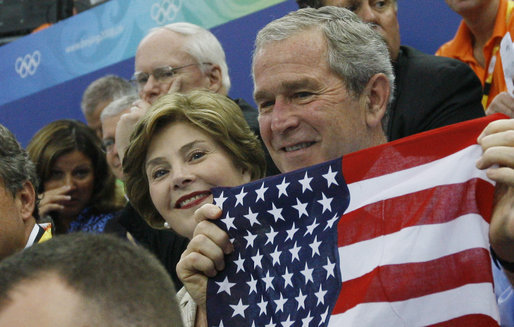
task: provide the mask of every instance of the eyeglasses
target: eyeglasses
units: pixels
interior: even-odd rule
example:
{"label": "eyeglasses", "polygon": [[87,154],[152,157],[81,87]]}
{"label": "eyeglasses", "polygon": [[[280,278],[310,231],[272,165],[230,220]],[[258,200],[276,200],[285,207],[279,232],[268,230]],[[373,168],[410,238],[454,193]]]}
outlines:
{"label": "eyeglasses", "polygon": [[131,82],[134,83],[138,90],[139,91],[143,89],[148,81],[151,74],[158,83],[169,83],[172,79],[177,71],[184,68],[197,65],[208,65],[211,63],[196,63],[194,64],[190,64],[178,67],[166,66],[155,68],[150,74],[145,72],[137,72],[132,76]]}
{"label": "eyeglasses", "polygon": [[113,138],[109,138],[107,139],[103,139],[102,142],[102,148],[105,153],[109,153],[112,152],[115,144],[115,140]]}

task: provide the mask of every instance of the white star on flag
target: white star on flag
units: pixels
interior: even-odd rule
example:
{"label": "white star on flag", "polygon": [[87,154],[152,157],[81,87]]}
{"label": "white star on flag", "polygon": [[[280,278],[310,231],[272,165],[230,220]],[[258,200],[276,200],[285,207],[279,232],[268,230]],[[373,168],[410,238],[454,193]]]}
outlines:
{"label": "white star on flag", "polygon": [[285,180],[285,176],[281,184],[276,185],[276,188],[277,186],[279,192],[278,195],[279,198],[283,195],[287,197],[288,195],[287,191],[287,187],[288,187],[290,183],[286,183]]}
{"label": "white star on flag", "polygon": [[237,284],[229,282],[228,277],[225,277],[224,281],[220,282],[216,282],[219,286],[219,288],[218,293],[225,292],[230,295],[231,295],[230,288]]}
{"label": "white star on flag", "polygon": [[245,317],[245,313],[244,313],[246,309],[250,305],[245,305],[243,304],[241,299],[239,299],[239,301],[237,305],[230,305],[230,306],[234,311],[232,315],[232,317],[237,316],[235,315],[240,315],[244,318]]}
{"label": "white star on flag", "polygon": [[323,192],[322,194],[322,200],[319,200],[318,203],[320,203],[323,207],[323,212],[322,210],[323,214],[326,210],[331,211],[331,203],[333,199],[331,198],[327,198]]}
{"label": "white star on flag", "polygon": [[303,215],[308,216],[307,210],[306,210],[308,203],[301,203],[298,198],[296,200],[297,204],[292,207],[298,211],[298,216],[300,219]]}
{"label": "white star on flag", "polygon": [[337,172],[332,172],[332,168],[333,167],[329,166],[329,169],[327,173],[323,175],[322,175],[327,181],[327,187],[329,187],[333,184],[338,185],[336,178]]}
{"label": "white star on flag", "polygon": [[265,201],[264,193],[268,190],[268,187],[264,187],[264,182],[263,182],[260,188],[255,190],[255,191],[257,195],[256,202],[258,202],[260,200]]}
{"label": "white star on flag", "polygon": [[249,213],[243,216],[247,219],[253,227],[254,224],[259,224],[261,223],[257,220],[258,214],[259,213],[253,213],[251,208],[249,208],[248,212]]}
{"label": "white star on flag", "polygon": [[282,215],[282,208],[276,208],[275,204],[273,202],[272,204],[272,209],[267,211],[269,212],[268,213],[272,214],[275,220],[275,222],[279,220],[285,220],[283,216]]}
{"label": "white star on flag", "polygon": [[246,196],[247,192],[244,192],[244,186],[241,190],[241,192],[237,195],[236,196],[236,202],[235,206],[239,205],[243,205],[243,201],[245,196]]}
{"label": "white star on flag", "polygon": [[311,182],[313,178],[308,176],[308,174],[306,171],[305,174],[304,178],[299,180],[299,182],[302,186],[302,193],[303,193],[307,190],[313,191],[310,185],[310,181]]}
{"label": "white star on flag", "polygon": [[219,207],[222,208],[224,203],[227,198],[223,196],[223,192],[221,192],[221,193],[218,197],[214,197],[213,199],[215,204]]}

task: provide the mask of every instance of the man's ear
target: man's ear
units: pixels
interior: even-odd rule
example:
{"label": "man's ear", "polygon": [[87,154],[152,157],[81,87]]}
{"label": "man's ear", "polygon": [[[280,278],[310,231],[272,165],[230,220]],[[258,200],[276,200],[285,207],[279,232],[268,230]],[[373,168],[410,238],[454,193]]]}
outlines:
{"label": "man's ear", "polygon": [[34,186],[27,180],[23,185],[22,189],[16,194],[16,200],[19,206],[20,214],[25,223],[31,218],[33,218],[33,214],[35,209],[36,202],[36,198]]}
{"label": "man's ear", "polygon": [[223,88],[222,81],[222,74],[220,66],[215,64],[211,64],[209,69],[206,74],[206,75],[209,80],[209,85],[208,89],[216,93],[224,93],[219,91]]}
{"label": "man's ear", "polygon": [[375,74],[369,81],[366,87],[363,95],[366,97],[364,99],[366,107],[366,122],[368,127],[373,128],[381,125],[381,122],[385,115],[388,106],[390,93],[391,91],[389,82],[387,78],[384,74],[380,73],[381,74]]}

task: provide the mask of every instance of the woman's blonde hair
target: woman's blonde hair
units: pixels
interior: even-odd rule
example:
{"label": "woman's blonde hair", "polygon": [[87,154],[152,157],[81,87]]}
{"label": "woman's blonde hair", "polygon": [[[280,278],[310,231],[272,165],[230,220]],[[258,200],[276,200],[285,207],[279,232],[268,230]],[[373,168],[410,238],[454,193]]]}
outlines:
{"label": "woman's blonde hair", "polygon": [[126,192],[133,206],[152,227],[159,228],[163,227],[164,220],[155,208],[150,196],[148,181],[145,168],[147,150],[155,134],[170,124],[177,122],[184,122],[192,125],[208,135],[231,156],[235,166],[250,172],[252,180],[264,177],[266,167],[264,152],[258,138],[250,129],[243,116],[241,108],[226,96],[206,91],[193,91],[187,94],[181,94],[177,93],[163,96],[153,104],[144,117],[137,125],[132,135],[130,144],[126,151],[123,164]]}

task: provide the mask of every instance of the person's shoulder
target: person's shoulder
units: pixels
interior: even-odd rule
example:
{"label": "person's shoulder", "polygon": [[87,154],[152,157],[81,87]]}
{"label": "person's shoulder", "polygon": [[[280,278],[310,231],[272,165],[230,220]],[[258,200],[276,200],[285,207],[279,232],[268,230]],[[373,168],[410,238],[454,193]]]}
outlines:
{"label": "person's shoulder", "polygon": [[456,59],[447,57],[439,56],[431,54],[428,54],[412,47],[403,45],[401,47],[402,58],[415,62],[419,63],[424,62],[430,64],[430,63],[439,64],[451,65],[462,66],[467,66],[466,64]]}
{"label": "person's shoulder", "polygon": [[411,69],[415,70],[417,73],[424,72],[433,74],[434,73],[440,77],[440,74],[450,73],[454,74],[458,72],[469,74],[474,74],[468,65],[456,59],[428,54],[409,46],[401,45],[401,54],[400,59],[403,60],[403,66],[407,65]]}

